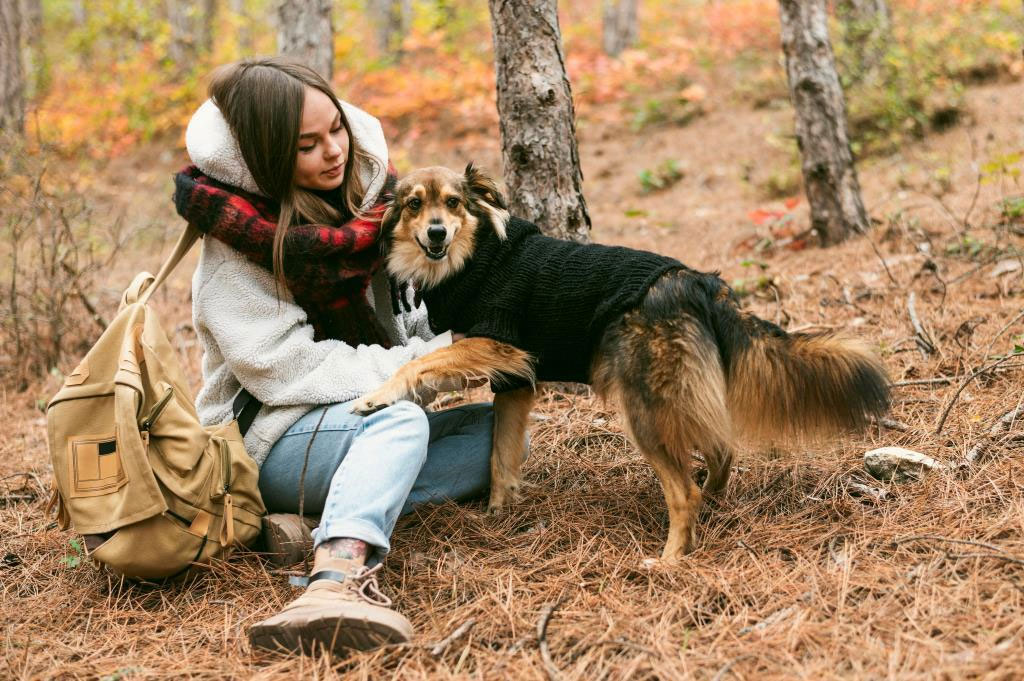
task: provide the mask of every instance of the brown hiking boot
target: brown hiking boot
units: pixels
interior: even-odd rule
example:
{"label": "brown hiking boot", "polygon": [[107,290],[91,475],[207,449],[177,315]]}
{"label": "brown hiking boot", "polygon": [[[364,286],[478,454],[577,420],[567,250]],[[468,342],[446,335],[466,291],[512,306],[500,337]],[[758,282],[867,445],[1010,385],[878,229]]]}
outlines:
{"label": "brown hiking boot", "polygon": [[270,563],[277,566],[290,566],[302,561],[313,549],[312,530],[318,525],[318,519],[309,516],[301,517],[297,514],[283,513],[274,513],[263,516],[262,525],[263,551],[267,554],[267,558]]}
{"label": "brown hiking boot", "polygon": [[369,569],[362,567],[355,573],[347,576],[339,572],[323,571],[313,575],[305,592],[276,615],[251,627],[248,632],[251,645],[255,648],[275,650],[312,652],[317,649],[329,651],[336,655],[344,655],[351,650],[368,650],[387,644],[407,642],[412,636],[412,626],[404,616],[390,608],[392,601],[382,594],[378,587],[375,574],[382,567],[378,565]]}

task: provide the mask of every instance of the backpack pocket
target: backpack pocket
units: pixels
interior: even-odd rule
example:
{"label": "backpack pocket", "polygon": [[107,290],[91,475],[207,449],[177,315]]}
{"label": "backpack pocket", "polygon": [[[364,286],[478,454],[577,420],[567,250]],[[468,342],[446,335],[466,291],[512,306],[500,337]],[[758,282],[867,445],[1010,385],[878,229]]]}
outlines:
{"label": "backpack pocket", "polygon": [[191,567],[193,562],[202,562],[219,549],[209,531],[201,533],[192,531],[189,526],[167,514],[159,514],[145,520],[120,529],[103,543],[89,553],[91,558],[106,565],[116,572],[135,578],[154,579],[173,577]]}
{"label": "backpack pocket", "polygon": [[48,407],[48,434],[56,481],[76,530],[83,534],[103,534],[163,512],[167,508],[150,465],[142,438],[137,428],[135,409],[137,393],[133,387],[110,382],[65,387]]}
{"label": "backpack pocket", "polygon": [[166,381],[158,381],[152,390],[153,402],[145,406],[139,428],[148,436],[149,446],[153,448],[170,470],[180,476],[188,476],[199,463],[210,436],[199,424],[199,419],[191,404],[184,404],[183,400],[191,400],[187,394],[182,394]]}
{"label": "backpack pocket", "polygon": [[69,498],[76,498],[100,496],[112,493],[124,486],[128,481],[119,450],[115,431],[110,433],[90,434],[69,437],[67,445],[68,478],[70,482]]}

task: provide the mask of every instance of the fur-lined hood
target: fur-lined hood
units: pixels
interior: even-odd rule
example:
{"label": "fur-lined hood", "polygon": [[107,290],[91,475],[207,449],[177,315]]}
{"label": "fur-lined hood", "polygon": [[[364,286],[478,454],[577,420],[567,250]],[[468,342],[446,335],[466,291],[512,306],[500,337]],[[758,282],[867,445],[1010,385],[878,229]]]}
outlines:
{"label": "fur-lined hood", "polygon": [[[245,163],[239,147],[222,113],[212,99],[207,99],[193,115],[186,129],[186,149],[193,163],[205,174],[219,181],[255,194],[262,194]],[[359,169],[366,191],[363,208],[372,206],[384,186],[388,164],[388,152],[385,137],[379,120],[354,105],[338,100],[354,141],[375,160],[375,164],[365,164]]]}

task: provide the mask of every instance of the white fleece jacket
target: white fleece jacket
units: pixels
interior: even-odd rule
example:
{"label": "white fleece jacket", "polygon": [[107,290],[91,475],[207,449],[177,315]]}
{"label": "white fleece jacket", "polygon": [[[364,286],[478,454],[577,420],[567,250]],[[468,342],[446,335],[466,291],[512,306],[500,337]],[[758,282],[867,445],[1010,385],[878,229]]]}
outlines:
{"label": "white fleece jacket", "polygon": [[[303,415],[317,405],[348,401],[376,388],[405,363],[451,342],[450,332],[433,338],[423,306],[397,317],[392,313],[389,283],[383,271],[372,279],[367,296],[394,347],[386,349],[378,345],[353,347],[337,340],[313,341],[313,328],[306,323],[306,314],[284,287],[279,297],[273,275],[215,238],[204,238],[199,263],[193,277],[193,324],[204,352],[202,362],[203,385],[195,404],[204,426],[230,421],[232,401],[243,386],[263,404],[245,438],[246,450],[261,466],[274,443]],[[253,192],[256,186],[242,160],[236,143],[218,108],[209,100],[193,116],[185,136],[189,155],[204,174]],[[379,122],[361,110],[341,102],[354,139],[378,161],[381,169],[387,168],[387,149]],[[359,168],[368,187],[366,205],[372,205],[383,186],[384,174],[376,168]]]}

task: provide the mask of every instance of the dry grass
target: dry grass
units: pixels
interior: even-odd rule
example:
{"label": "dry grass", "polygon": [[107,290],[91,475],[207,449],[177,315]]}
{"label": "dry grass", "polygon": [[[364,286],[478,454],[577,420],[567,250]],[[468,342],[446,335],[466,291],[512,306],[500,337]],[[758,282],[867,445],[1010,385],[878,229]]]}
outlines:
{"label": "dry grass", "polygon": [[[31,395],[4,393],[0,411],[8,432],[0,447],[0,606],[0,676],[16,678],[308,678],[651,679],[1016,679],[1024,668],[1024,482],[1014,442],[995,443],[974,466],[933,472],[920,482],[900,485],[875,482],[862,471],[862,452],[888,443],[910,447],[950,464],[957,463],[1024,394],[1024,369],[1012,361],[966,385],[939,434],[935,424],[961,383],[898,386],[892,418],[909,426],[905,431],[882,429],[784,453],[745,452],[723,497],[708,503],[701,515],[699,550],[676,563],[643,568],[642,559],[659,553],[668,521],[657,479],[623,437],[615,414],[590,397],[547,393],[538,404],[524,498],[506,517],[489,519],[480,504],[438,506],[400,522],[381,583],[416,626],[415,645],[353,656],[349,660],[253,653],[246,642],[245,627],[278,609],[296,593],[252,555],[236,557],[190,585],[161,588],[120,584],[85,564],[72,568],[63,563],[73,534],[57,531],[42,513],[49,476],[43,422]],[[1022,273],[991,277],[998,257],[946,257],[942,247],[963,227],[930,204],[916,213],[935,245],[932,258],[920,252],[918,232],[897,221],[827,253],[808,251],[772,256],[770,269],[782,297],[751,301],[765,318],[789,318],[791,327],[819,324],[848,328],[879,344],[895,381],[966,375],[1011,348],[1024,329],[1018,314],[1024,306]],[[1024,239],[997,226],[991,186],[978,201],[970,233],[1002,248],[1024,248]],[[188,318],[187,274],[182,274],[159,300],[169,331]],[[914,291],[918,316],[938,350],[927,357],[917,351],[905,303]],[[967,180],[945,198],[955,215],[963,215],[976,186]],[[742,235],[736,226],[694,264],[713,267],[712,256],[732,258],[720,244]],[[177,335],[194,378],[197,356],[184,329]],[[552,667],[545,667],[537,628],[543,618]],[[687,259],[685,234],[673,245],[655,247]],[[435,655],[430,649],[461,627],[464,632]],[[873,241],[888,262],[888,273],[871,246]],[[939,278],[921,265],[933,261]]]}

